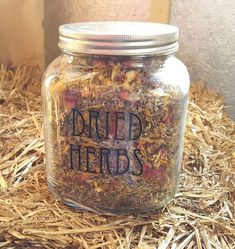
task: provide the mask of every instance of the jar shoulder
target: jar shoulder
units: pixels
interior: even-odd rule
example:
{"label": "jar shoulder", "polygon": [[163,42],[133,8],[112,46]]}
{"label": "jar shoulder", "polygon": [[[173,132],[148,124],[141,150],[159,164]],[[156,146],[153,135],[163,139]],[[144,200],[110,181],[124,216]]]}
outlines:
{"label": "jar shoulder", "polygon": [[177,58],[173,56],[169,58],[168,58],[165,63],[163,68],[161,70],[157,70],[155,75],[158,79],[159,80],[165,84],[179,87],[180,88],[182,92],[186,94],[189,90],[190,83],[190,79],[189,74],[187,68],[183,62]]}
{"label": "jar shoulder", "polygon": [[67,66],[68,68],[68,62],[66,58],[62,55],[53,60],[47,67],[44,73],[42,81],[42,96],[47,95],[48,92],[51,85],[57,82],[58,80],[61,76],[61,71],[62,73]]}
{"label": "jar shoulder", "polygon": [[49,77],[53,76],[53,75],[55,76],[61,74],[62,69],[66,67],[68,63],[68,62],[64,56],[62,55],[59,56],[52,61],[47,67],[44,73],[44,80]]}
{"label": "jar shoulder", "polygon": [[[107,66],[106,72],[107,74],[110,70],[112,72],[111,79],[115,73],[119,73],[124,78],[135,71],[137,75],[146,74],[146,79],[150,80],[154,82],[159,82],[166,86],[173,87],[173,89],[178,89],[182,94],[188,94],[190,81],[188,71],[185,65],[177,58],[173,56],[169,57],[159,64],[155,62],[151,67],[142,66],[146,64],[146,59],[142,58],[137,63],[133,60],[132,64],[128,61],[130,65],[125,61],[121,63],[125,64],[122,68],[122,65],[119,61],[115,63],[110,59],[112,63],[108,64],[107,62],[105,63],[103,57],[99,60],[93,59],[96,64],[92,65],[92,66],[88,64],[89,58],[79,58],[81,64],[77,64],[77,62],[72,56],[70,62],[70,56],[61,55],[51,62],[46,71],[44,75],[43,84],[43,88],[48,88],[52,82],[58,82],[61,77],[66,80],[67,83],[75,80],[79,78],[80,82],[82,77],[86,80],[88,76],[84,76],[83,74],[95,73],[99,76],[105,76],[104,70]],[[106,65],[105,68],[102,64]],[[119,77],[115,77],[120,80]],[[94,81],[96,85],[97,81]]]}

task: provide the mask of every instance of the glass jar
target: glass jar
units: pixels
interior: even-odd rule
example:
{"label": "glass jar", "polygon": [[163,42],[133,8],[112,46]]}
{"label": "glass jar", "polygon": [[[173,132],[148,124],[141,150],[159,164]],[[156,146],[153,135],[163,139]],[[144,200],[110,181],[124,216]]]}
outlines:
{"label": "glass jar", "polygon": [[170,25],[147,23],[121,22],[99,22],[95,23],[66,24],[60,27],[60,38],[59,45],[63,54],[50,64],[44,76],[42,92],[43,100],[47,177],[50,190],[55,196],[68,205],[87,210],[116,214],[122,213],[138,213],[157,209],[167,204],[174,197],[177,187],[182,156],[183,141],[189,84],[189,77],[186,67],[174,55],[178,48],[178,28]]}

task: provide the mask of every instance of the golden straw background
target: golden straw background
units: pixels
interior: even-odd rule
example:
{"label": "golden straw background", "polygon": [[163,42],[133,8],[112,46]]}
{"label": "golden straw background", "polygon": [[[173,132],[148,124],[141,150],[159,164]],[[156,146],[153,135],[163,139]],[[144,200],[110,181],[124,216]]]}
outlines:
{"label": "golden straw background", "polygon": [[75,211],[53,199],[47,188],[44,164],[44,144],[42,130],[41,97],[40,95],[41,75],[37,68],[24,66],[8,68],[2,64],[0,68],[0,247],[5,248],[74,248],[105,249],[111,248],[125,249],[129,248],[152,249],[181,249],[185,248],[214,249],[230,249],[235,248],[235,123],[223,111],[223,97],[209,90],[200,82],[192,85],[187,121],[184,154],[184,162],[182,166],[179,190],[175,198],[169,205],[158,212],[135,216],[108,216],[85,212]]}

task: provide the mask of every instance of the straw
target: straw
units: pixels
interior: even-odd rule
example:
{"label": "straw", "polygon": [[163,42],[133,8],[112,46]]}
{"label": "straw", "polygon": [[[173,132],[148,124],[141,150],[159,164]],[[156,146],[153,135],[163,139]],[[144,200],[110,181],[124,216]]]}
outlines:
{"label": "straw", "polygon": [[23,66],[8,68],[2,64],[0,68],[0,227],[0,248],[118,248],[122,249],[131,248],[149,249],[156,248],[162,249],[173,248],[183,249],[188,248],[210,249],[215,248],[235,248],[235,123],[224,111],[224,101],[222,96],[210,90],[201,82],[194,83],[191,88],[186,131],[184,153],[184,161],[182,166],[179,189],[175,199],[166,207],[156,212],[133,216],[114,216],[100,215],[85,211],[83,212],[69,208],[53,198],[47,187],[45,167],[43,162],[45,157],[42,129],[41,99],[40,95],[41,77],[40,72],[37,68]]}

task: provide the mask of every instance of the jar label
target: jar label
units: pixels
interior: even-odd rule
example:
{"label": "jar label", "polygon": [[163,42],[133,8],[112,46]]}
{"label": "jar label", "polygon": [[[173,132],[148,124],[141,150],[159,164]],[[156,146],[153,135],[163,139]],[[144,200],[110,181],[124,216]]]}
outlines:
{"label": "jar label", "polygon": [[[131,112],[126,113],[122,112],[96,111],[98,110],[89,109],[83,112],[77,109],[72,108],[71,112],[70,135],[74,137],[80,137],[92,139],[98,143],[108,141],[114,143],[118,141],[134,142],[140,138],[143,129],[143,125],[138,114]],[[70,168],[76,170],[88,173],[93,173],[95,174],[107,172],[109,174],[121,175],[130,172],[134,175],[141,175],[143,171],[143,166],[140,154],[140,149],[136,149],[118,148],[90,146],[86,146],[86,144],[79,144],[70,144]],[[136,165],[132,170],[132,164]],[[94,166],[98,165],[98,169]]]}

